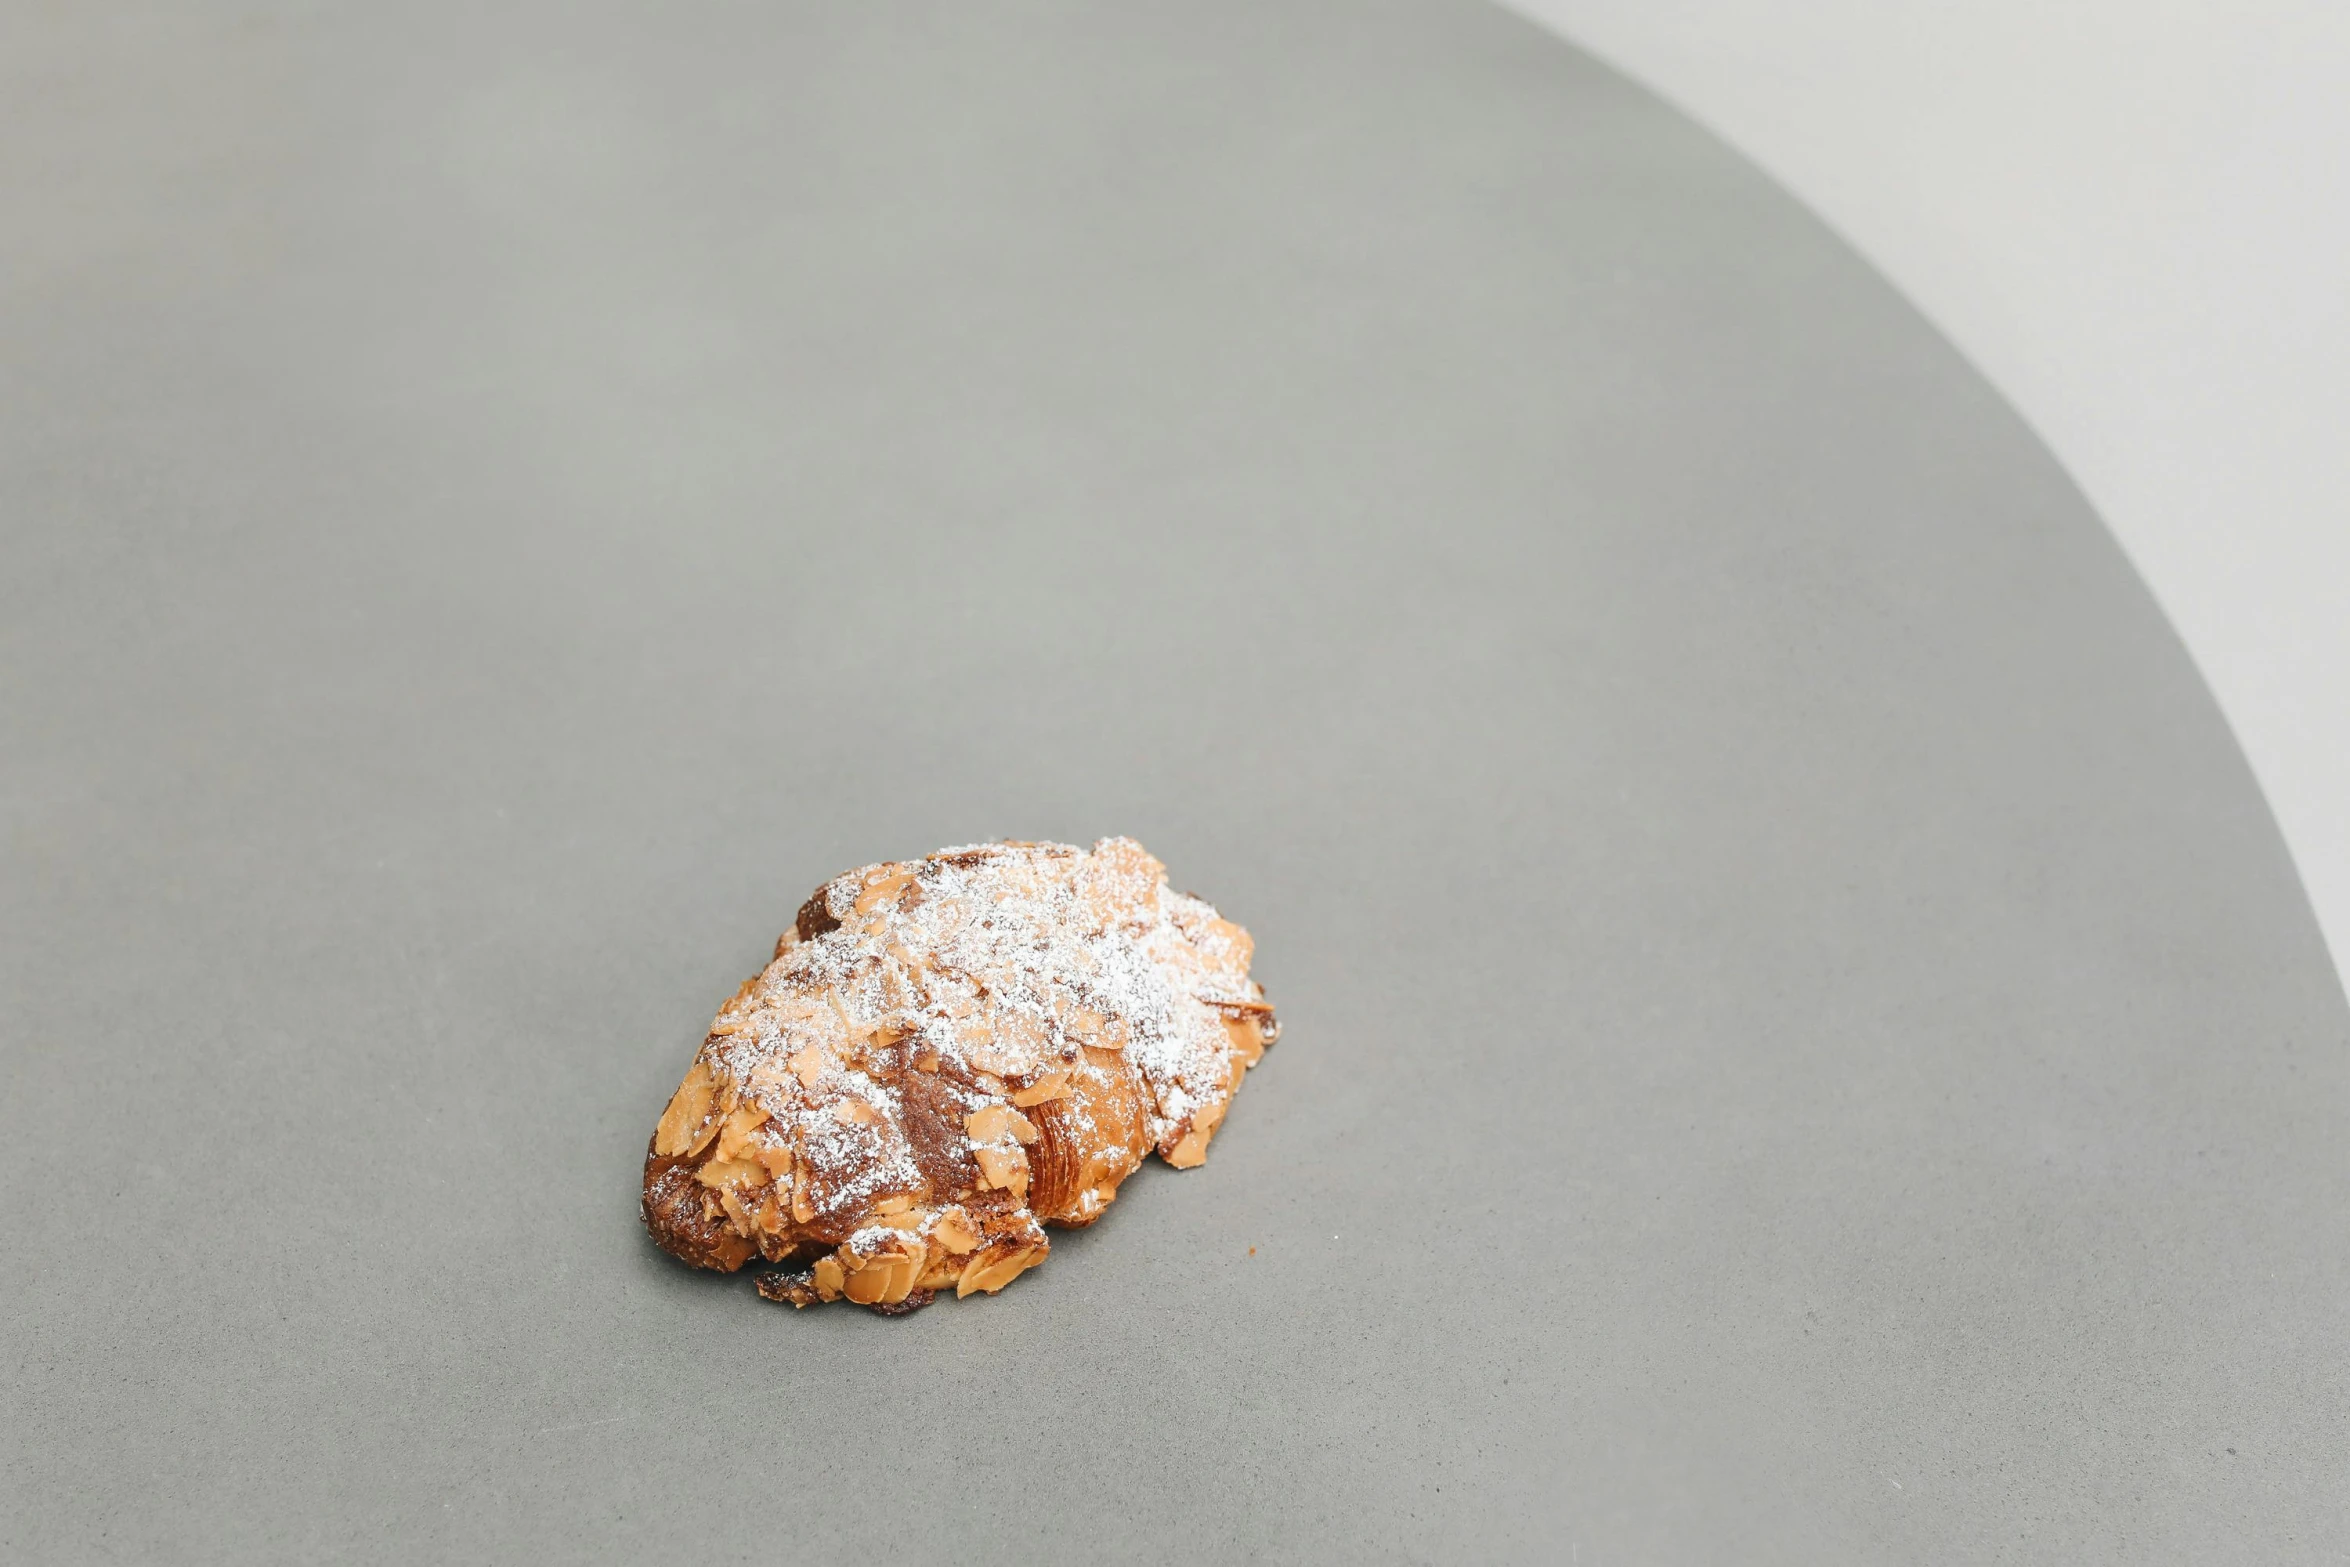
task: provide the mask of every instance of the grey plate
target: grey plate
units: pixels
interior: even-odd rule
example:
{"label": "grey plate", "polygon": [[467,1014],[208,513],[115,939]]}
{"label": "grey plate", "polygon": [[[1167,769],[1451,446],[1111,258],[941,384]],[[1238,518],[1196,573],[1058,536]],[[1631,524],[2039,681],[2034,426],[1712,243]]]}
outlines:
{"label": "grey plate", "polygon": [[[2070,484],[1990,392],[1851,254],[1711,139],[1517,21],[1465,4],[911,5],[714,6],[35,11],[8,22],[0,265],[0,926],[4,1551],[12,1560],[818,1559],[2274,1560],[2344,1547],[2349,1015],[2258,794],[2177,645]],[[653,1252],[634,1214],[641,1150],[707,1019],[817,880],[849,864],[985,836],[1135,834],[1253,930],[1288,1029],[1199,1172],[1154,1172],[1005,1296],[904,1319],[782,1310]]]}

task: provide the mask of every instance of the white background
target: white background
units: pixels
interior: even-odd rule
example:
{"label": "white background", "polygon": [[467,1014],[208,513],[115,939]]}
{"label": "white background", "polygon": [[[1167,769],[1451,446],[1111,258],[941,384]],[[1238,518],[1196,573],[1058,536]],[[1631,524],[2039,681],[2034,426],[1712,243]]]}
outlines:
{"label": "white background", "polygon": [[2350,304],[2350,4],[2258,0],[1507,0],[1686,109],[1791,189],[1881,268],[2015,404],[2083,487],[2163,605],[2219,699],[2278,817],[2339,966],[2350,953]]}

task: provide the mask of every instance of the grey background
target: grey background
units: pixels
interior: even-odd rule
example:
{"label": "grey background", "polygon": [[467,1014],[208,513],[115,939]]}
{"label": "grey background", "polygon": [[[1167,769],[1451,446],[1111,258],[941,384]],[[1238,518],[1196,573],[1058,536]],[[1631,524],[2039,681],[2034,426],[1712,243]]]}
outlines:
{"label": "grey background", "polygon": [[2350,8],[2331,0],[1943,0],[1504,0],[1656,89],[1804,200],[1943,331],[2048,444],[2141,573],[2211,689],[2269,803],[2341,973],[2350,955],[2350,440]]}
{"label": "grey background", "polygon": [[[0,1005],[4,1005],[0,1552],[37,1560],[1018,1558],[2325,1560],[2345,1548],[2346,1010],[2258,792],[2174,641],[2073,489],[1985,387],[1843,248],[1711,140],[1522,23],[1467,3],[911,6],[10,10],[0,195]],[[780,1309],[654,1253],[634,1219],[643,1142],[710,1015],[816,880],[851,863],[983,836],[1134,834],[1252,930],[1287,1028],[1200,1171],[1139,1176],[1111,1216],[1005,1295],[902,1319]]]}

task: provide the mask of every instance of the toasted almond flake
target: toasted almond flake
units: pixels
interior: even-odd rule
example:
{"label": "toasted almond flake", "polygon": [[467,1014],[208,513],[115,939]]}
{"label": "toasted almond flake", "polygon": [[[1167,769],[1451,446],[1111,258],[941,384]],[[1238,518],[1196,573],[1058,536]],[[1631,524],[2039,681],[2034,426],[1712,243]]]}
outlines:
{"label": "toasted almond flake", "polygon": [[958,1280],[957,1292],[959,1299],[975,1291],[996,1292],[1042,1259],[1044,1254],[1042,1248],[1024,1248],[1005,1255],[980,1253],[964,1268]]}
{"label": "toasted almond flake", "polygon": [[1052,1033],[1044,1021],[1022,1010],[998,1007],[989,1018],[995,1050],[1010,1064],[1001,1070],[1013,1070],[1019,1062],[1034,1060],[1050,1052],[1055,1044]]}
{"label": "toasted almond flake", "polygon": [[978,1233],[965,1211],[959,1207],[951,1207],[937,1214],[929,1237],[948,1253],[962,1255],[971,1252],[978,1245]]}
{"label": "toasted almond flake", "polygon": [[1027,1159],[1017,1148],[1007,1149],[992,1144],[974,1149],[975,1157],[982,1173],[983,1183],[990,1188],[1009,1189],[1016,1178],[1024,1178],[1027,1171]]}
{"label": "toasted almond flake", "polygon": [[743,1203],[736,1190],[731,1187],[719,1189],[720,1203],[737,1232],[746,1237],[752,1235],[757,1228],[755,1219]]}
{"label": "toasted almond flake", "polygon": [[753,1101],[741,1101],[724,1122],[718,1137],[714,1157],[723,1160],[734,1160],[749,1156],[749,1137],[768,1119],[767,1112]]}
{"label": "toasted almond flake", "polygon": [[754,1160],[730,1160],[712,1158],[695,1171],[696,1179],[705,1186],[714,1189],[731,1189],[764,1186],[768,1180],[767,1171]]}
{"label": "toasted almond flake", "polygon": [[656,1129],[655,1152],[665,1157],[682,1157],[695,1151],[696,1136],[708,1121],[716,1089],[716,1081],[706,1063],[697,1058],[667,1107]]}
{"label": "toasted almond flake", "polygon": [[855,899],[851,909],[858,915],[869,915],[881,910],[884,904],[893,903],[904,889],[915,882],[915,872],[891,866],[884,869],[884,873],[870,879]]}
{"label": "toasted almond flake", "polygon": [[1048,1074],[1036,1084],[1009,1095],[1011,1104],[1025,1108],[1049,1101],[1065,1098],[1071,1094],[1067,1071],[1055,1071]]}
{"label": "toasted almond flake", "polygon": [[1180,1169],[1196,1167],[1205,1160],[1209,1143],[1225,1112],[1226,1102],[1216,1101],[1202,1107],[1196,1115],[1190,1128],[1166,1156],[1166,1160],[1172,1167]]}

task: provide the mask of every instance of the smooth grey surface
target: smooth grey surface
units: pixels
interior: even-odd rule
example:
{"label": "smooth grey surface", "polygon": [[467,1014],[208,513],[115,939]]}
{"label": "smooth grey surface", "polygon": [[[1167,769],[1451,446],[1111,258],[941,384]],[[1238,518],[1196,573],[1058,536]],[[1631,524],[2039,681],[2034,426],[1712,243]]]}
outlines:
{"label": "smooth grey surface", "polygon": [[[1855,1560],[2330,1560],[2345,1549],[2349,1015],[2262,803],[2185,659],[2074,490],[1978,380],[1840,246],[1709,139],[1530,28],[1473,4],[1187,4],[9,9],[0,25],[0,1172],[0,1553],[14,1560]],[[1001,1297],[888,1322],[846,1309],[791,1314],[655,1254],[634,1217],[643,1142],[708,1017],[816,880],[848,864],[984,836],[1134,834],[1251,928],[1288,1027],[1200,1171],[1139,1177],[1109,1219]]]}

